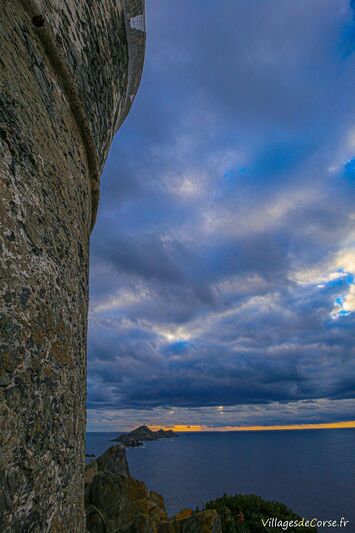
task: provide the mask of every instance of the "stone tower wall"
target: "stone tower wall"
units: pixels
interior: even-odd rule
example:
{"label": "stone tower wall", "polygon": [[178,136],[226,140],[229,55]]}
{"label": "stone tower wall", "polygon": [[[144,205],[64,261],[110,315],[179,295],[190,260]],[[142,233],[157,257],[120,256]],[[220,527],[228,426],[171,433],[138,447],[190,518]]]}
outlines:
{"label": "stone tower wall", "polygon": [[89,238],[97,207],[100,175],[113,135],[127,114],[140,81],[144,51],[144,0],[0,0],[0,279],[0,532],[84,532],[83,485],[86,385],[86,348]]}

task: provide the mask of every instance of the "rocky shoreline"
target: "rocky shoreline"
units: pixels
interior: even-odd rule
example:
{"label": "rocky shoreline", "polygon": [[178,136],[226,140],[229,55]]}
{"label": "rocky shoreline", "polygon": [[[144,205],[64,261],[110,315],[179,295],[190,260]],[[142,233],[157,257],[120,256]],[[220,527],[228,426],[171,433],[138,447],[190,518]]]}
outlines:
{"label": "rocky shoreline", "polygon": [[[117,437],[119,444],[113,445],[100,456],[87,464],[85,472],[85,496],[86,524],[88,533],[207,533],[253,533],[272,530],[262,524],[269,517],[277,516],[281,520],[291,523],[300,522],[301,518],[285,505],[279,502],[266,500],[253,494],[239,494],[232,496],[226,495],[206,503],[203,510],[184,509],[172,517],[168,516],[163,497],[156,492],[148,490],[144,482],[134,479],[130,474],[126,456],[126,447],[140,445],[144,441],[151,441],[163,438],[171,438],[177,436],[171,431],[151,431],[147,426],[141,426],[131,433]],[[317,532],[317,528],[291,527],[287,530],[291,533],[300,533],[307,531]],[[92,453],[86,455],[92,458]]]}
{"label": "rocky shoreline", "polygon": [[85,502],[87,529],[89,533],[113,533],[117,532],[138,533],[222,533],[220,517],[215,510],[209,510],[197,512],[187,509],[170,518],[167,514],[163,497],[154,491],[149,491],[143,482],[135,479],[130,476],[124,444],[119,444],[111,447],[101,456],[87,465],[85,473]]}

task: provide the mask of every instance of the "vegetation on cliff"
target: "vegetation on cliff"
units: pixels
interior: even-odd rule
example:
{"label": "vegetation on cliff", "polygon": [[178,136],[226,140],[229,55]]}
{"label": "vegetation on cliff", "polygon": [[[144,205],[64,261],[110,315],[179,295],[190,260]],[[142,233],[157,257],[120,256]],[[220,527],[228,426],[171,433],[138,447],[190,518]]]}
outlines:
{"label": "vegetation on cliff", "polygon": [[[316,532],[318,528],[312,527],[296,527],[295,522],[299,523],[302,519],[292,511],[285,505],[281,503],[273,501],[268,501],[256,495],[241,495],[229,496],[225,495],[215,500],[208,502],[205,507],[206,510],[216,510],[220,516],[223,533],[278,533],[283,530],[277,523],[284,522],[288,522],[290,527],[286,530],[291,533]],[[271,519],[269,523],[267,519]],[[293,522],[293,527],[290,523]]]}

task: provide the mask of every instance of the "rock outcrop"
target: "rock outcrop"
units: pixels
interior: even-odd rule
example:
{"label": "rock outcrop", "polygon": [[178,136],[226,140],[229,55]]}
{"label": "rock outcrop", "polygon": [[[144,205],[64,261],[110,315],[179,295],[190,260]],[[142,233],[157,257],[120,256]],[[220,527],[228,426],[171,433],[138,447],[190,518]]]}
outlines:
{"label": "rock outcrop", "polygon": [[104,472],[108,472],[114,474],[118,474],[128,476],[129,474],[129,469],[127,461],[126,456],[125,450],[123,446],[116,445],[111,447],[107,450],[102,455],[97,458],[96,463],[99,471]]}
{"label": "rock outcrop", "polygon": [[128,112],[140,79],[144,50],[144,0],[70,0],[0,0],[1,25],[0,38],[0,334],[0,533],[23,532],[84,532],[84,454],[86,383],[86,353],[89,238],[98,203],[100,174],[114,133]]}
{"label": "rock outcrop", "polygon": [[125,454],[125,446],[117,445],[112,447],[96,460],[87,465],[85,479],[85,498],[87,522],[87,530],[91,533],[123,531],[140,532],[157,532],[159,523],[167,519],[163,497],[147,490],[144,483],[134,479],[130,476]]}
{"label": "rock outcrop", "polygon": [[100,457],[87,465],[85,479],[85,496],[87,527],[89,533],[115,533],[119,532],[136,533],[221,533],[220,519],[216,511],[211,510],[195,513],[191,510],[185,510],[169,520],[166,511],[164,501],[161,495],[147,489],[143,482],[135,480],[130,476],[125,454],[125,446],[117,445],[112,447]]}

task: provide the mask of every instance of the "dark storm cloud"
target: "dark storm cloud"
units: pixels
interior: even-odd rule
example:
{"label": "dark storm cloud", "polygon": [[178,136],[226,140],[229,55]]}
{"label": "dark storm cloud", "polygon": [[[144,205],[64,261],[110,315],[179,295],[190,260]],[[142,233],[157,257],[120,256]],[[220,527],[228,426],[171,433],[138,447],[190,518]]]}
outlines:
{"label": "dark storm cloud", "polygon": [[100,210],[92,241],[88,398],[90,412],[101,413],[97,419],[119,423],[117,409],[125,408],[136,421],[146,408],[155,420],[177,416],[190,423],[221,423],[216,406],[229,408],[228,422],[298,422],[354,417],[350,413],[355,385],[353,346],[355,298],[353,278],[355,268],[353,159],[355,155],[354,33],[353,2],[333,0],[208,1],[204,0],[171,2],[152,0],[147,2],[147,56],[142,84],[129,117],[114,141],[102,179]]}

